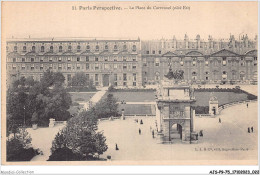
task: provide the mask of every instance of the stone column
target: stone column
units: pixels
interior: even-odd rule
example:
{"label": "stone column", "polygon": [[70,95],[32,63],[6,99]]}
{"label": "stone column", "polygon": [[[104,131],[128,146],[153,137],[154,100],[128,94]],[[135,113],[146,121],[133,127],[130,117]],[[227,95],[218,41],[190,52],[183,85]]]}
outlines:
{"label": "stone column", "polygon": [[156,111],[156,117],[158,132],[162,131],[161,130],[161,110],[159,110],[158,105],[158,104],[155,105]]}

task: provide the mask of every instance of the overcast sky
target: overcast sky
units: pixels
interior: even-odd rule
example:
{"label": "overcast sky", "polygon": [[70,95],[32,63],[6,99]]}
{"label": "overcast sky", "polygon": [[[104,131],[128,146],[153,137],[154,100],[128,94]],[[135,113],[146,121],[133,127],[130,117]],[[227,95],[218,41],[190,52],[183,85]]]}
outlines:
{"label": "overcast sky", "polygon": [[[2,14],[3,19],[2,30],[5,34],[4,36],[9,38],[13,36],[18,38],[31,36],[31,38],[46,37],[97,37],[134,38],[149,39],[172,38],[174,34],[177,39],[183,39],[186,32],[190,39],[194,39],[198,33],[204,39],[208,39],[208,35],[212,35],[215,38],[229,38],[230,33],[235,35],[236,39],[241,34],[248,34],[251,39],[258,33],[257,25],[258,21],[257,14],[257,2],[168,2],[146,3],[142,2],[138,3],[118,2],[114,2],[110,3],[106,2],[95,2],[93,3],[87,2],[4,2]],[[156,7],[190,6],[190,10],[130,10],[129,6],[134,7],[138,5],[144,7],[150,6],[151,8]],[[100,6],[107,7],[114,6],[121,7],[123,10],[72,10],[72,5],[77,7],[82,6]]]}

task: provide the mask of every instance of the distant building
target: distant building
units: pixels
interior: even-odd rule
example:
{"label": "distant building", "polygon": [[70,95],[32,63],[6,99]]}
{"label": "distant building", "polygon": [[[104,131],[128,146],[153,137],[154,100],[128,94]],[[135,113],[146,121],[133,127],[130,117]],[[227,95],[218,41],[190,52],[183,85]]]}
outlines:
{"label": "distant building", "polygon": [[170,62],[173,69],[180,69],[184,71],[184,78],[186,82],[201,83],[257,83],[257,37],[253,40],[249,40],[246,34],[236,41],[232,34],[228,40],[214,40],[210,35],[207,41],[201,40],[198,34],[195,40],[190,40],[186,34],[183,40],[176,40],[176,38],[147,41],[142,41],[139,39],[85,39],[73,38],[61,39],[57,38],[43,39],[8,39],[6,44],[7,62],[7,84],[18,78],[23,76],[27,77],[31,76],[36,80],[40,80],[45,70],[49,69],[55,72],[62,72],[65,77],[66,84],[78,72],[84,72],[89,79],[92,79],[96,86],[106,86],[113,85],[123,87],[139,87],[143,85],[157,83],[167,73]]}

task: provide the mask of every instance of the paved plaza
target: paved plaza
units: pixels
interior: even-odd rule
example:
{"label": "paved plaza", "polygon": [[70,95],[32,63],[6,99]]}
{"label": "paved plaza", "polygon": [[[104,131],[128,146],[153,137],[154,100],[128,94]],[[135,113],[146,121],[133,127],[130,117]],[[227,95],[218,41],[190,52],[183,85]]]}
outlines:
{"label": "paved plaza", "polygon": [[[220,115],[214,118],[201,118],[195,117],[195,129],[198,131],[203,129],[204,136],[199,138],[199,144],[182,144],[179,139],[174,140],[175,144],[159,144],[159,139],[157,138],[153,139],[150,129],[150,125],[155,130],[155,117],[128,118],[125,120],[103,121],[99,123],[99,130],[104,132],[107,139],[108,150],[101,156],[105,158],[108,154],[112,156],[112,160],[191,160],[256,160],[257,158],[257,103],[255,102],[249,104],[249,108],[244,104],[233,106],[222,111]],[[254,126],[254,133],[248,133],[248,127]],[[136,123],[133,119],[142,119],[144,124]],[[117,144],[119,149],[117,152],[115,149],[115,144]],[[141,131],[141,136],[138,131],[140,127]],[[219,123],[219,118],[221,118],[222,123]]]}

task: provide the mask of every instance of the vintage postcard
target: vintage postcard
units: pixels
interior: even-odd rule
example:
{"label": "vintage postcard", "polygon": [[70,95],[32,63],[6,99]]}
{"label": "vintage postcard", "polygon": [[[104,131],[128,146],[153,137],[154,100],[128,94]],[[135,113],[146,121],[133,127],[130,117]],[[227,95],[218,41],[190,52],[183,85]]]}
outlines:
{"label": "vintage postcard", "polygon": [[2,165],[258,165],[258,10],[257,2],[128,2],[8,2],[2,1],[2,83],[1,116],[2,126],[2,157]]}

